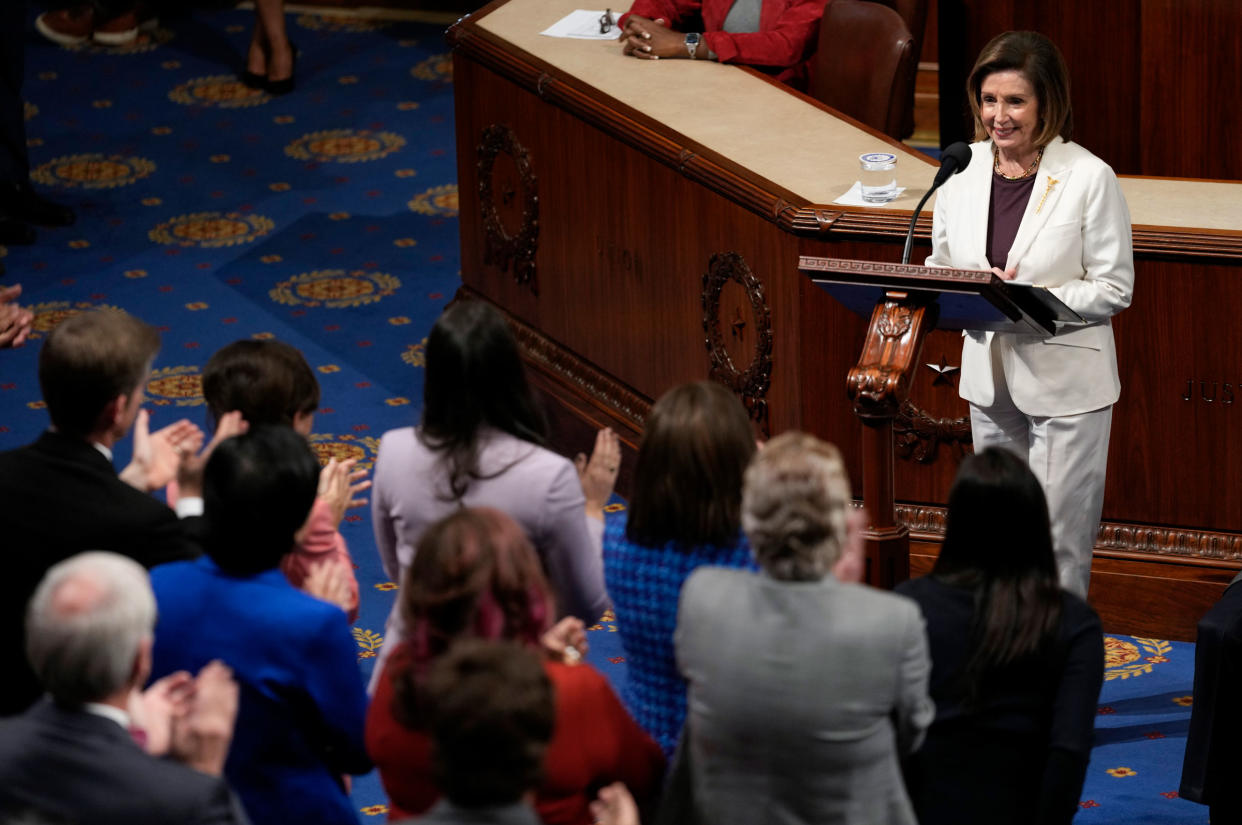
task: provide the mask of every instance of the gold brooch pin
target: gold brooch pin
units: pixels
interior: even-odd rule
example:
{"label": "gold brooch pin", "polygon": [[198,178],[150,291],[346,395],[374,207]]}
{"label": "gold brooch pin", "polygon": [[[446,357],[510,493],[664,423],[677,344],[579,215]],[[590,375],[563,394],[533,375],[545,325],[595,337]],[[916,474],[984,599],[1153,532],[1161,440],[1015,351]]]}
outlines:
{"label": "gold brooch pin", "polygon": [[1047,185],[1036,210],[1036,214],[1040,213],[1046,199],[1056,185],[1060,182],[1058,179],[1054,179],[1051,175],[1047,175]]}

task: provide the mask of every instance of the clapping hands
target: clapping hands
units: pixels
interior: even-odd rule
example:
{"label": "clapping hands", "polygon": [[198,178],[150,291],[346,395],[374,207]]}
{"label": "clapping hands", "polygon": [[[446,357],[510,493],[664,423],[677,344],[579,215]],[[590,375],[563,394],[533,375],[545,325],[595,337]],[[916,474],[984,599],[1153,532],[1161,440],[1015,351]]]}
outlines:
{"label": "clapping hands", "polygon": [[578,473],[586,500],[586,510],[588,515],[599,520],[603,521],[603,508],[611,496],[618,476],[621,459],[621,451],[619,438],[609,427],[598,431],[594,449],[589,459],[585,454],[579,453],[574,460],[575,467]]}
{"label": "clapping hands", "polygon": [[169,756],[201,772],[218,776],[222,774],[236,718],[239,690],[231,669],[219,661],[213,661],[204,667],[196,677],[185,671],[179,671],[154,682],[145,692],[133,694],[130,701],[131,720],[146,733],[145,750],[155,756]]}

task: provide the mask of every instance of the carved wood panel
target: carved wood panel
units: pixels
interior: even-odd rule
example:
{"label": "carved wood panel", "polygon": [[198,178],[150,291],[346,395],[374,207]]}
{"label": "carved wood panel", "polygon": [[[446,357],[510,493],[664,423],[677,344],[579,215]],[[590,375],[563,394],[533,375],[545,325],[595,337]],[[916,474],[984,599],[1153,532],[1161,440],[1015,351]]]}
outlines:
{"label": "carved wood panel", "polygon": [[[770,310],[763,285],[750,269],[740,253],[731,252],[714,254],[702,279],[703,328],[710,367],[710,377],[730,388],[738,395],[765,438],[770,436],[767,394],[771,384],[773,335]],[[737,300],[728,302],[728,317],[722,317],[722,299],[729,283],[741,286],[748,309],[745,313]],[[746,354],[750,356],[739,369],[738,363]]]}
{"label": "carved wood panel", "polygon": [[539,212],[538,181],[533,171],[529,151],[519,142],[512,128],[502,124],[492,124],[485,129],[477,147],[478,185],[484,243],[484,262],[512,272],[518,284],[527,284],[537,293],[535,257],[539,233]]}

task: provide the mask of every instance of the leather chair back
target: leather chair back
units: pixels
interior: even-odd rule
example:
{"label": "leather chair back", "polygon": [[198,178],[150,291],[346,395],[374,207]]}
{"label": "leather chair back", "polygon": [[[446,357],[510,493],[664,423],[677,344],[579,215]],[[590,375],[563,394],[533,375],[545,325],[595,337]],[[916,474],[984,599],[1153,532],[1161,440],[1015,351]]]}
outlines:
{"label": "leather chair back", "polygon": [[808,93],[825,104],[896,139],[903,139],[912,129],[913,90],[918,58],[915,40],[900,14],[881,3],[862,0],[832,0],[826,7],[821,23],[817,53],[812,65]]}

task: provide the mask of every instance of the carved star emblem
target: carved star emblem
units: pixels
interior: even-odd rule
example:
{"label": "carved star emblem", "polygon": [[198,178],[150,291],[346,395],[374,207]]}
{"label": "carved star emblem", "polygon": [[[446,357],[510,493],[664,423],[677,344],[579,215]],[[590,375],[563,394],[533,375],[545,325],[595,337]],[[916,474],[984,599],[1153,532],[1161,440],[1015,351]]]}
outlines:
{"label": "carved star emblem", "polygon": [[954,366],[949,364],[942,355],[939,364],[927,363],[926,366],[938,375],[933,381],[933,385],[952,384],[953,374],[960,371],[960,366]]}

